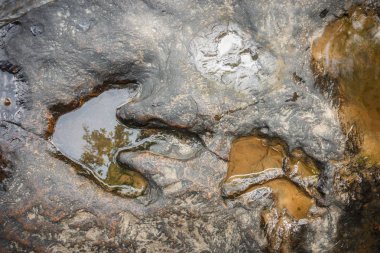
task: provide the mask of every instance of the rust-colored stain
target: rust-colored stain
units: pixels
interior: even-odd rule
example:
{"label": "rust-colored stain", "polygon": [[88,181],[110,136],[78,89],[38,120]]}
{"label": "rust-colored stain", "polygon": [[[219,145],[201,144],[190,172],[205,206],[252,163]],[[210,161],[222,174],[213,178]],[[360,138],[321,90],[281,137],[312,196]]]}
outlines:
{"label": "rust-colored stain", "polygon": [[380,21],[375,11],[365,9],[365,7],[358,6],[351,9],[346,16],[342,17],[328,25],[321,36],[312,43],[312,50],[313,64],[317,73],[327,75],[337,81],[340,99],[341,100],[340,115],[343,124],[348,126],[347,132],[349,132],[352,125],[356,125],[360,134],[361,143],[360,147],[361,155],[368,157],[373,161],[380,162],[380,156],[380,108]]}

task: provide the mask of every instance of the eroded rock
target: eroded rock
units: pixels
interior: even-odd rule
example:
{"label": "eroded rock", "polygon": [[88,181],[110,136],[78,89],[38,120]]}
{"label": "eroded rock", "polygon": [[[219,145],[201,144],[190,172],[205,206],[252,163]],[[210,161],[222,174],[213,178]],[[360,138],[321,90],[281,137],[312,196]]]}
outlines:
{"label": "eroded rock", "polygon": [[[344,13],[353,3],[349,1],[156,1],[131,1],[119,2],[104,0],[88,1],[58,0],[26,13],[1,34],[0,58],[19,68],[27,83],[30,104],[20,122],[1,120],[0,125],[1,147],[8,147],[7,159],[12,162],[12,177],[4,181],[7,190],[0,195],[0,216],[0,247],[6,251],[113,251],[122,250],[134,252],[330,252],[350,249],[351,236],[366,230],[372,241],[366,250],[376,252],[376,229],[367,230],[371,219],[376,219],[376,184],[371,179],[372,171],[368,170],[371,192],[359,183],[364,177],[358,172],[351,184],[345,184],[350,176],[340,177],[344,170],[347,140],[334,103],[314,87],[315,77],[310,65],[310,41],[313,34]],[[83,175],[83,168],[78,168],[79,157],[70,160],[58,158],[53,144],[45,137],[52,132],[56,118],[84,104],[83,98],[92,95],[95,88],[131,82],[141,84],[141,94],[113,111],[125,128],[144,127],[138,138],[145,146],[130,146],[124,137],[117,146],[121,148],[115,157],[114,149],[109,152],[120,166],[140,173],[149,184],[144,195],[137,198],[125,198],[106,191]],[[255,170],[279,165],[272,180],[266,181],[265,170],[260,172],[257,189],[245,192],[252,184],[248,184],[233,198],[221,199],[221,190],[227,173],[232,141],[258,132],[270,139],[276,137],[286,143],[282,151],[272,149],[271,144],[264,149],[277,158],[258,162],[259,153],[249,158]],[[359,227],[346,220],[351,204],[357,205],[356,212],[363,222]],[[111,172],[116,181],[134,185],[119,169]],[[101,136],[98,128],[89,141]],[[287,192],[296,194],[297,198],[293,203]],[[364,193],[370,193],[370,199],[363,199]],[[155,144],[143,141],[150,138]],[[90,152],[90,160],[97,161]],[[106,141],[115,142],[113,136]]]}

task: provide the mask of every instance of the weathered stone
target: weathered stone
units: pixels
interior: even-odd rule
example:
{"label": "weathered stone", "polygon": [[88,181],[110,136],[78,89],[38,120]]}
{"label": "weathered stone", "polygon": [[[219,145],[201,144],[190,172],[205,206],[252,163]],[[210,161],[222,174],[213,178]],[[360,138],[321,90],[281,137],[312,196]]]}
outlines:
{"label": "weathered stone", "polygon": [[[345,11],[357,3],[368,4],[373,10],[379,3],[372,1],[289,0],[221,1],[164,1],[58,0],[15,16],[9,16],[13,8],[0,9],[0,14],[15,22],[4,26],[0,30],[0,55],[2,75],[7,77],[12,89],[6,90],[11,105],[0,104],[2,113],[25,99],[22,117],[0,120],[0,155],[10,162],[10,176],[3,181],[5,191],[0,191],[0,247],[3,252],[58,251],[195,252],[353,252],[375,252],[378,247],[378,174],[373,164],[354,166],[347,155],[348,139],[339,119],[338,109],[332,99],[321,94],[311,64],[310,41],[330,22],[344,15]],[[147,180],[148,186],[144,194],[136,198],[129,198],[108,192],[90,179],[77,157],[61,156],[49,138],[58,117],[80,106],[93,94],[98,94],[115,84],[138,83],[138,95],[114,111],[121,123],[130,128],[140,127],[153,129],[141,134],[141,140],[149,138],[157,143],[140,149],[125,144],[113,158],[120,166],[139,173]],[[256,182],[263,185],[244,193],[253,183],[235,185],[239,190],[227,191],[236,198],[222,198],[221,188],[225,190],[229,155],[233,139],[258,133],[269,138],[275,137],[285,142],[283,166],[274,169],[277,174],[265,185],[266,175]],[[282,191],[290,188],[301,195],[303,206],[290,205]],[[121,172],[113,178],[126,185],[133,184]],[[311,161],[290,153],[299,148]],[[366,235],[355,248],[353,242],[364,230]],[[25,91],[13,98],[13,88]],[[287,188],[275,183],[283,179]],[[314,174],[313,165],[321,171]]]}

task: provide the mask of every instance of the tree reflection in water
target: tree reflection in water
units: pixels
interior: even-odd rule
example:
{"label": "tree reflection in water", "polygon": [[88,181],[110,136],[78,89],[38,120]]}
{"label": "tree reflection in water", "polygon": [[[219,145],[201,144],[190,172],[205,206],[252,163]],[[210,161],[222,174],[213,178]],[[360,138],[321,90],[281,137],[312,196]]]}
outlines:
{"label": "tree reflection in water", "polygon": [[97,130],[90,131],[88,127],[84,126],[84,134],[82,138],[87,141],[80,159],[80,162],[92,169],[106,184],[114,186],[115,185],[129,185],[135,188],[143,188],[147,185],[145,179],[138,173],[123,168],[116,163],[114,157],[118,149],[126,146],[130,144],[129,133],[125,127],[119,124],[114,127],[114,131],[108,131],[104,128]]}

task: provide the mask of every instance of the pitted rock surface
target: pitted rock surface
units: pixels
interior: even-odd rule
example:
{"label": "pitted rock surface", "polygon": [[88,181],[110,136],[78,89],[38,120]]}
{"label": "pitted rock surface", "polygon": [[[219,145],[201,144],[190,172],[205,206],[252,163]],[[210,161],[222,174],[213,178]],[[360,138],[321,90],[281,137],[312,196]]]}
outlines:
{"label": "pitted rock surface", "polygon": [[[25,83],[23,96],[28,102],[20,119],[0,119],[0,155],[7,160],[7,178],[2,181],[5,191],[0,190],[0,249],[5,252],[85,251],[132,252],[339,252],[360,252],[358,246],[353,245],[352,235],[360,234],[356,229],[367,232],[361,241],[371,241],[365,252],[375,252],[379,247],[377,237],[379,224],[370,222],[378,217],[378,169],[366,168],[361,172],[345,160],[347,136],[339,120],[338,108],[315,87],[316,80],[311,67],[310,44],[328,23],[344,15],[347,9],[356,4],[364,4],[376,9],[379,4],[375,1],[290,0],[220,1],[149,0],[129,1],[95,0],[56,0],[15,16],[0,8],[1,15],[10,17],[11,23],[0,28],[0,60],[6,64],[5,75],[19,75]],[[120,122],[129,127],[153,128],[181,134],[185,140],[172,133],[151,150],[120,150],[116,159],[119,163],[140,173],[149,181],[149,191],[136,198],[127,198],[108,192],[88,178],[77,162],[61,156],[47,137],[57,117],[83,104],[83,99],[101,87],[132,82],[139,84],[139,95],[114,111]],[[226,176],[228,159],[232,141],[240,137],[254,134],[279,138],[285,142],[289,151],[298,148],[317,161],[321,172],[315,186],[317,203],[312,206],[306,218],[295,220],[284,211],[276,210],[270,188],[265,187],[246,192],[239,188],[237,197],[222,196],[222,185]],[[277,167],[275,178],[288,173]],[[264,172],[258,183],[269,180]],[[34,3],[44,3],[48,1],[30,1]],[[288,175],[296,183],[296,176]],[[358,225],[350,221],[350,214]]]}

